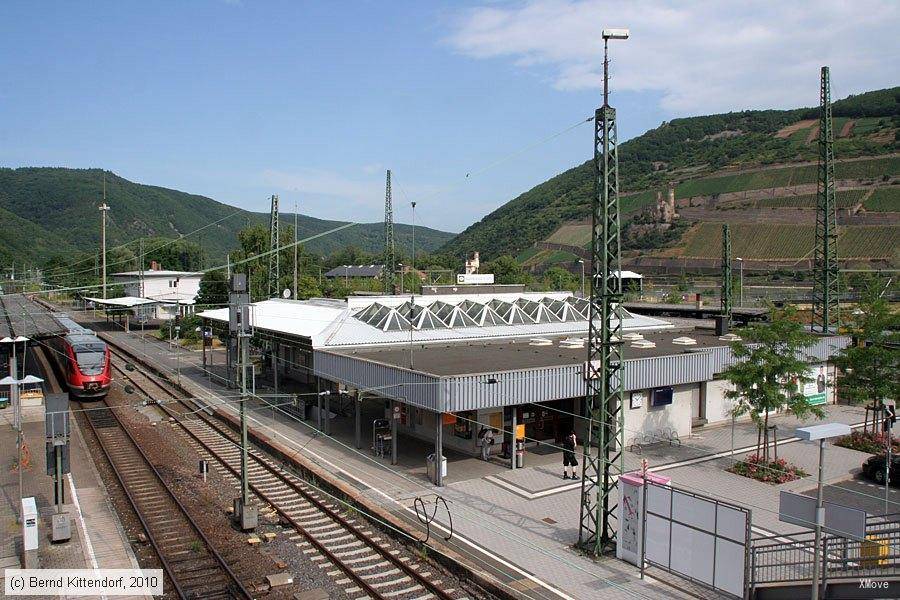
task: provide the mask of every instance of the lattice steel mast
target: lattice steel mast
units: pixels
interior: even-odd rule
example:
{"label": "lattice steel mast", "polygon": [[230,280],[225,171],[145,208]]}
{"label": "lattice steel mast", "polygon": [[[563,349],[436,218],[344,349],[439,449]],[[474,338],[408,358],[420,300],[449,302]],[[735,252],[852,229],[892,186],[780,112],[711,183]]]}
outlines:
{"label": "lattice steel mast", "polygon": [[590,294],[588,377],[585,410],[589,425],[587,437],[584,441],[579,538],[579,546],[590,554],[598,555],[615,544],[616,536],[617,477],[623,472],[624,425],[622,408],[621,345],[621,321],[614,313],[621,297],[620,246],[616,111],[608,104],[608,40],[628,38],[628,30],[604,30],[604,65],[603,104],[595,113],[594,157],[596,190],[592,204],[592,282]]}
{"label": "lattice steel mast", "polygon": [[280,276],[280,267],[279,254],[278,250],[280,237],[279,233],[279,199],[277,195],[271,196],[270,223],[270,246],[268,284],[268,297],[271,298],[278,295],[278,288]]}
{"label": "lattice steel mast", "polygon": [[722,229],[722,270],[721,293],[721,311],[730,323],[732,314],[733,300],[732,256],[730,230],[729,225],[725,223]]}
{"label": "lattice steel mast", "polygon": [[835,197],[834,160],[833,146],[834,142],[831,101],[830,96],[830,76],[829,67],[823,66],[821,70],[820,98],[819,151],[813,293],[812,330],[819,332],[835,331],[839,325],[839,269],[837,251],[837,231]]}
{"label": "lattice steel mast", "polygon": [[384,268],[382,276],[384,285],[384,294],[389,295],[394,293],[394,271],[396,263],[394,235],[392,202],[391,179],[391,171],[387,169],[386,180],[385,211],[384,221],[385,235],[384,262]]}

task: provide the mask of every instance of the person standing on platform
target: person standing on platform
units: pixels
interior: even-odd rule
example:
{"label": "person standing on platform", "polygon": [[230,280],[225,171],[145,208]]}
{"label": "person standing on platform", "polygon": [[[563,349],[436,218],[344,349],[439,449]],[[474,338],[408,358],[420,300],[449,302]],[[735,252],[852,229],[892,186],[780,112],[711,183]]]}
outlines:
{"label": "person standing on platform", "polygon": [[562,441],[563,449],[563,462],[564,472],[563,479],[570,479],[567,470],[570,466],[572,472],[571,479],[575,480],[580,478],[576,475],[576,468],[578,464],[575,452],[577,444],[577,439],[574,431],[573,431]]}
{"label": "person standing on platform", "polygon": [[491,448],[494,443],[494,432],[492,428],[483,428],[479,436],[481,440],[481,456],[483,461],[489,461],[490,459]]}

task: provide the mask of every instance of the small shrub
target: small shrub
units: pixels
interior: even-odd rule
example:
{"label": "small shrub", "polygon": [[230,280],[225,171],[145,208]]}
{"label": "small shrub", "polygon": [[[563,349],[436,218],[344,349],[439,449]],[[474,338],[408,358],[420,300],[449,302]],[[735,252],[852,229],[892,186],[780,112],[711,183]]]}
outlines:
{"label": "small shrub", "polygon": [[760,455],[752,454],[744,461],[736,463],[727,471],[760,481],[777,485],[808,476],[807,473],[795,465],[790,464],[782,458],[766,462]]}

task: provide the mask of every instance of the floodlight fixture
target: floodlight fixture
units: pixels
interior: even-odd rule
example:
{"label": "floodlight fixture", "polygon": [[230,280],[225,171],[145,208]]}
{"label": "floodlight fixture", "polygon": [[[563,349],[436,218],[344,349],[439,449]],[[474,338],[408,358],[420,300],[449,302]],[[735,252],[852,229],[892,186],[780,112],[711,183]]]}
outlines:
{"label": "floodlight fixture", "polygon": [[612,28],[608,29],[602,29],[602,36],[604,40],[615,39],[621,39],[623,40],[628,39],[630,34],[629,29],[625,28]]}

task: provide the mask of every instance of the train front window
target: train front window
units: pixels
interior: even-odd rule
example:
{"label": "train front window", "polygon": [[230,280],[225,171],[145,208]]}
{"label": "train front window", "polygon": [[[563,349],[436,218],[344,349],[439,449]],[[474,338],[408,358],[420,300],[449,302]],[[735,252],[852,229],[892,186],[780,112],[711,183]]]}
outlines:
{"label": "train front window", "polygon": [[82,374],[87,375],[98,375],[103,373],[105,364],[106,350],[105,344],[99,343],[89,343],[75,346],[74,348],[77,363]]}

